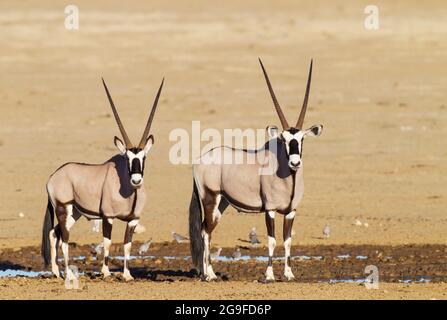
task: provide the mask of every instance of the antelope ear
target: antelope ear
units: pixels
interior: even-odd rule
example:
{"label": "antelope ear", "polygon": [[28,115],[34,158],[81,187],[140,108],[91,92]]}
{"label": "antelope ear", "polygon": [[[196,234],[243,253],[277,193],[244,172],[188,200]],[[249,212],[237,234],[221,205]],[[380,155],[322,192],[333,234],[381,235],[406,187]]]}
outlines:
{"label": "antelope ear", "polygon": [[320,125],[315,125],[310,128],[306,130],[305,135],[308,136],[319,136],[321,133],[323,129],[323,127],[320,123]]}
{"label": "antelope ear", "polygon": [[147,138],[146,143],[144,149],[145,154],[147,155],[147,154],[152,147],[154,142],[154,138],[152,134]]}
{"label": "antelope ear", "polygon": [[115,136],[114,139],[114,143],[115,145],[121,153],[123,156],[126,152],[126,148],[122,140]]}
{"label": "antelope ear", "polygon": [[274,139],[272,138],[277,138],[279,135],[278,127],[274,126],[268,126],[266,129],[267,133],[269,137],[269,138]]}

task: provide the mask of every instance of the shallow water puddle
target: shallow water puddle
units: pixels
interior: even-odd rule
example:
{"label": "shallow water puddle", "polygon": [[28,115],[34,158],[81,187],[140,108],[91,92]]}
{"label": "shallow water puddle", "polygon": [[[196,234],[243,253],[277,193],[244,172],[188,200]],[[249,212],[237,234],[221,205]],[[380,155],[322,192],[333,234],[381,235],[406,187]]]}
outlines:
{"label": "shallow water puddle", "polygon": [[[50,276],[53,274],[49,271],[29,271],[13,269],[9,269],[5,270],[0,270],[0,278],[26,277],[30,278],[34,278],[44,276]],[[367,279],[357,279],[347,278],[345,279],[338,279],[320,280],[316,282],[321,283],[327,283],[331,284],[342,283],[354,283],[361,284],[366,283]],[[426,277],[419,277],[415,279],[398,280],[399,283],[428,283],[432,282],[432,278],[428,276]],[[96,276],[101,276],[100,272],[93,272],[92,274]],[[85,275],[84,271],[79,273],[80,276]],[[112,274],[116,274],[113,271]]]}
{"label": "shallow water puddle", "polygon": [[432,278],[430,277],[419,277],[415,280],[412,279],[398,280],[398,282],[403,283],[428,283],[432,282]]}
{"label": "shallow water puddle", "polygon": [[31,271],[12,269],[9,269],[5,270],[0,270],[0,278],[11,277],[30,277],[32,278],[46,275],[50,275],[53,274],[49,271]]}
{"label": "shallow water puddle", "polygon": [[[269,258],[268,256],[256,256],[244,255],[238,258],[234,258],[230,256],[220,256],[211,259],[214,261],[222,262],[239,261],[246,261],[253,260],[259,262],[268,262]],[[148,260],[153,259],[178,260],[188,260],[192,258],[189,256],[162,256],[160,257],[152,255],[131,255],[127,260],[134,260],[139,259],[143,260],[148,259]],[[299,255],[289,257],[293,260],[303,261],[312,260],[317,260],[319,261],[323,259],[323,256],[316,256]],[[87,260],[86,256],[76,256],[69,258],[74,261],[78,261]],[[347,259],[352,258],[350,254],[336,256],[339,259]],[[110,259],[115,259],[120,261],[124,261],[124,256],[110,256]],[[368,259],[368,256],[359,255],[354,258],[360,260],[364,260]],[[273,261],[284,261],[285,257],[273,257]],[[97,257],[93,256],[95,257],[91,257],[92,261],[97,261]],[[62,262],[64,258],[59,258],[58,261]]]}

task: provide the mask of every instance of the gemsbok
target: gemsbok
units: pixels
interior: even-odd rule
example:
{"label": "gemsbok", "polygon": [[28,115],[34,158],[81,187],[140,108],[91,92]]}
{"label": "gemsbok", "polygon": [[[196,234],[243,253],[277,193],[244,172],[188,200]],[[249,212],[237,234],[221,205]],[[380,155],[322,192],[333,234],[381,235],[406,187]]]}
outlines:
{"label": "gemsbok", "polygon": [[[268,88],[283,129],[280,133],[276,126],[268,126],[266,129],[269,139],[261,149],[253,150],[237,149],[223,146],[215,148],[202,155],[197,163],[193,167],[193,191],[189,211],[190,248],[193,262],[203,277],[208,281],[216,279],[210,260],[210,245],[211,235],[226,208],[231,205],[239,211],[251,213],[264,212],[268,236],[268,252],[269,256],[268,265],[265,275],[267,281],[275,281],[272,260],[276,244],[274,222],[276,211],[284,215],[283,234],[285,253],[285,264],[284,275],[289,281],[294,279],[290,263],[291,235],[292,227],[297,207],[303,195],[304,188],[303,179],[303,163],[302,159],[303,141],[306,136],[319,136],[322,131],[322,125],[315,125],[308,129],[302,129],[306,112],[311,82],[313,62],[311,60],[304,100],[296,126],[290,127],[277,100],[266,71],[260,59],[259,60]],[[224,159],[244,159],[241,164],[233,161],[224,161]],[[202,222],[202,211],[204,211],[204,218]]]}
{"label": "gemsbok", "polygon": [[[68,251],[69,231],[80,217],[84,216],[88,219],[102,219],[104,258],[101,272],[105,278],[110,275],[108,264],[111,241],[112,224],[115,218],[127,222],[124,238],[124,268],[123,277],[127,282],[133,279],[128,268],[128,260],[130,256],[132,239],[133,234],[138,223],[146,200],[145,190],[143,186],[143,180],[146,157],[154,142],[154,137],[149,133],[163,85],[164,78],[156,95],[145,129],[138,146],[132,144],[121,121],[105,82],[102,80],[111,108],[124,142],[115,135],[114,142],[120,153],[114,156],[102,164],[66,163],[54,172],[47,183],[48,203],[43,226],[42,245],[42,254],[46,267],[51,263],[52,271],[56,277],[60,276],[57,261],[57,255],[58,247],[61,246],[64,258],[65,268],[65,277],[69,279],[73,277],[72,271],[68,268],[69,258]],[[54,227],[54,214],[59,222]]]}

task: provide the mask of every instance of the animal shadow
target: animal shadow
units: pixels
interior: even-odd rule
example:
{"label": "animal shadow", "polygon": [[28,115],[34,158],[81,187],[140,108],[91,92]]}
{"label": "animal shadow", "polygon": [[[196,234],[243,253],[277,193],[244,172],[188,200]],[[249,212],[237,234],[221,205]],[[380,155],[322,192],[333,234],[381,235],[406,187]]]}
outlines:
{"label": "animal shadow", "polygon": [[131,268],[132,275],[136,279],[148,279],[154,281],[165,281],[172,282],[176,280],[183,280],[190,279],[198,277],[198,272],[194,269],[190,269],[189,271],[185,271],[180,269],[175,270],[169,269],[148,269],[143,267]]}
{"label": "animal shadow", "polygon": [[0,270],[6,270],[10,269],[15,270],[25,270],[30,271],[31,269],[30,267],[26,267],[22,265],[10,262],[11,261],[0,261]]}

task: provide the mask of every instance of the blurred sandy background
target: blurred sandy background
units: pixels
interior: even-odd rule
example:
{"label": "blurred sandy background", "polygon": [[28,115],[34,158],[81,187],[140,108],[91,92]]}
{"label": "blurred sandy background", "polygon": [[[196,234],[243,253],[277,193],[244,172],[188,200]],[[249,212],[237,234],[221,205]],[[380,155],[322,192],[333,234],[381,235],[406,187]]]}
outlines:
{"label": "blurred sandy background", "polygon": [[[380,11],[380,30],[372,31],[364,28],[365,8],[369,1],[228,1],[224,3],[199,1],[94,1],[74,1],[80,11],[80,30],[65,30],[64,1],[23,1],[1,1],[0,6],[0,99],[0,164],[1,168],[0,199],[0,247],[12,247],[39,243],[46,200],[45,184],[49,175],[61,164],[70,161],[101,163],[116,153],[112,138],[118,132],[99,78],[105,77],[129,134],[138,141],[161,78],[166,76],[166,83],[152,129],[156,142],[147,161],[145,185],[149,195],[142,222],[148,230],[136,240],[151,238],[158,242],[171,239],[171,230],[187,234],[187,212],[192,186],[190,166],[174,166],[168,162],[168,152],[173,143],[168,140],[168,133],[175,128],[191,129],[191,121],[200,119],[202,128],[264,128],[270,124],[279,124],[256,58],[263,59],[289,121],[296,121],[303,96],[309,60],[315,58],[313,82],[305,125],[324,124],[322,137],[306,140],[304,158],[306,192],[295,223],[293,244],[370,243],[392,244],[413,243],[445,243],[447,228],[447,147],[446,89],[447,85],[447,6],[445,1],[374,1]],[[239,215],[233,210],[228,210],[213,235],[214,245],[233,246],[240,244],[237,238],[246,238],[251,227],[256,226],[264,244],[266,240],[263,215]],[[82,219],[73,229],[70,240],[80,242],[98,242],[103,237],[91,231],[91,224]],[[116,223],[112,240],[122,242],[123,233],[122,223]],[[318,239],[326,222],[332,227],[331,239]],[[352,225],[356,219],[368,223],[368,227]],[[276,229],[281,244],[281,228]]]}

